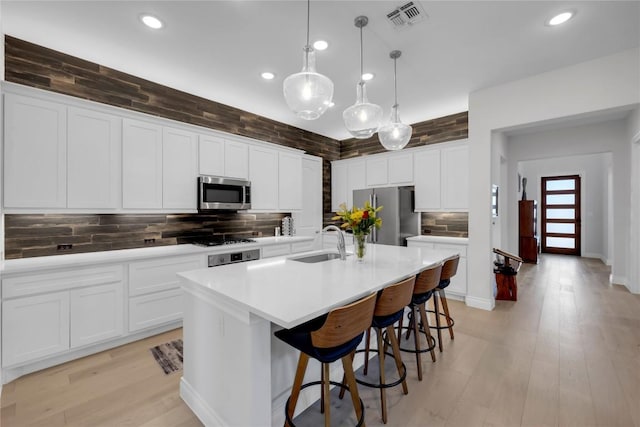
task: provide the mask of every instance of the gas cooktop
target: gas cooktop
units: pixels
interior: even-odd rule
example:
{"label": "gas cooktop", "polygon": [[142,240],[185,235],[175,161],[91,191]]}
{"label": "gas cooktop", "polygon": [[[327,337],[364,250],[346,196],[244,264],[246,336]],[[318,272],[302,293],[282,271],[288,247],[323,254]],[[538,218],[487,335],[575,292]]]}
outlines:
{"label": "gas cooktop", "polygon": [[192,243],[197,245],[204,246],[213,246],[230,245],[242,243],[254,243],[256,240],[246,238],[236,237],[231,237],[214,236],[210,237],[206,237],[195,239]]}

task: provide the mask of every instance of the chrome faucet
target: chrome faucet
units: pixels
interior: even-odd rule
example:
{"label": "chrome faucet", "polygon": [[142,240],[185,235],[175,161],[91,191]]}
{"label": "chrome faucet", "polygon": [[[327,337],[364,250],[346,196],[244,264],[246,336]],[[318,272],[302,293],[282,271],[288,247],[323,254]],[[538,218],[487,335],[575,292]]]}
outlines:
{"label": "chrome faucet", "polygon": [[345,243],[344,236],[341,229],[334,225],[329,225],[325,227],[324,227],[322,231],[323,233],[327,231],[332,230],[336,231],[338,235],[338,240],[337,249],[340,255],[340,259],[344,261],[346,260],[346,247]]}

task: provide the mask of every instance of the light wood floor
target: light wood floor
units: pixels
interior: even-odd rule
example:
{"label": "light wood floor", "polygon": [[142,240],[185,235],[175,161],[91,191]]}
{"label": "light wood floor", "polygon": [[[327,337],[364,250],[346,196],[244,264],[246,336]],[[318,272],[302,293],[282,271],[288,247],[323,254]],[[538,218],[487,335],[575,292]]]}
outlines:
{"label": "light wood floor", "polygon": [[[468,308],[461,303],[451,302],[451,308],[456,321],[454,342],[446,338],[444,351],[435,363],[424,357],[424,380],[418,383],[413,359],[405,357],[409,381],[409,395],[403,397],[398,387],[388,391],[389,426],[640,426],[640,296],[631,295],[622,287],[608,285],[609,269],[597,260],[545,255],[539,265],[524,265],[518,276],[519,298],[517,302],[497,301],[496,310],[489,312]],[[165,376],[153,359],[148,348],[181,336],[181,331],[177,330],[26,376],[4,386],[1,401],[1,423],[3,427],[26,426],[201,426],[199,422],[178,396],[179,373]],[[377,391],[360,388],[365,405],[367,426],[381,425]]]}

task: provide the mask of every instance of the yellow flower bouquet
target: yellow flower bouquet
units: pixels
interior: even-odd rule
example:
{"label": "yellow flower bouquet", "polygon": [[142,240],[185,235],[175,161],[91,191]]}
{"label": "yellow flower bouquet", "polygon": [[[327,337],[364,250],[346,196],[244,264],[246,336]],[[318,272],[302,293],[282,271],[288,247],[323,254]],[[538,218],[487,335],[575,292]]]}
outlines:
{"label": "yellow flower bouquet", "polygon": [[382,218],[377,217],[377,213],[382,210],[383,206],[374,208],[366,201],[363,208],[354,207],[348,210],[345,203],[339,205],[340,209],[336,212],[336,216],[332,217],[332,220],[342,220],[341,228],[351,230],[354,236],[355,249],[358,260],[362,260],[365,253],[365,244],[366,236],[370,233],[373,228],[380,229],[382,225]]}

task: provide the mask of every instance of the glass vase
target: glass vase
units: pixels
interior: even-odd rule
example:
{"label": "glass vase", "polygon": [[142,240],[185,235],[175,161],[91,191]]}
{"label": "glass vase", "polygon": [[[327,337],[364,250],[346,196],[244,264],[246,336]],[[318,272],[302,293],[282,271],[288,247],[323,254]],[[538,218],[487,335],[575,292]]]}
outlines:
{"label": "glass vase", "polygon": [[354,234],[354,250],[356,258],[356,261],[361,263],[364,262],[364,258],[366,253],[366,242],[367,234]]}

